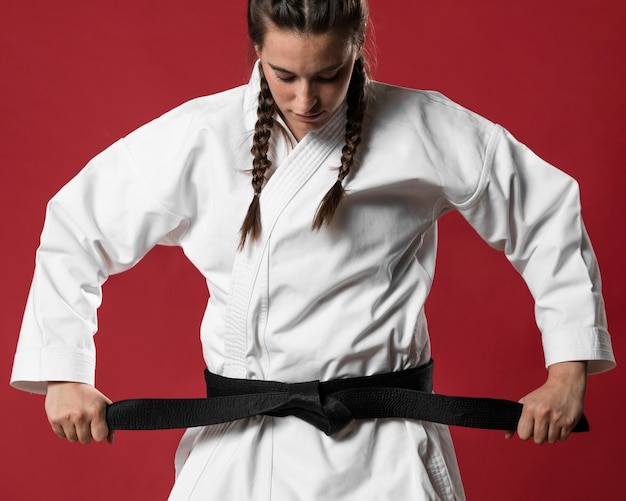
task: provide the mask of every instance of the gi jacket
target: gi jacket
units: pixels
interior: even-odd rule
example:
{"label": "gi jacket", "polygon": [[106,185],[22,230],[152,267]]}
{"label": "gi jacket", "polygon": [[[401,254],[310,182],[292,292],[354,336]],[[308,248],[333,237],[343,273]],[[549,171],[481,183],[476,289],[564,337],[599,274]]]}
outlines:
{"label": "gi jacket", "polygon": [[[12,374],[12,384],[22,389],[44,393],[47,379],[94,383],[96,312],[101,300],[101,286],[109,275],[129,269],[156,244],[178,245],[206,279],[210,295],[201,329],[204,358],[211,371],[226,376],[291,382],[361,376],[410,368],[430,360],[430,345],[423,308],[434,275],[437,218],[457,209],[486,242],[503,251],[527,284],[536,302],[536,321],[542,333],[546,363],[590,359],[589,372],[607,370],[614,362],[606,324],[596,261],[581,219],[577,184],[568,176],[544,162],[500,127],[437,94],[373,83],[355,167],[344,183],[347,193],[331,226],[313,232],[311,224],[321,199],[336,180],[345,126],[345,107],[321,130],[306,135],[299,143],[274,130],[271,154],[275,167],[260,196],[262,236],[238,252],[239,230],[252,196],[250,152],[259,86],[256,75],[248,85],[188,102],[134,132],[100,154],[50,201]],[[397,420],[355,422],[332,438],[296,418],[257,417],[187,432],[178,455],[179,475],[170,499],[305,500],[464,499],[447,428],[435,424]]]}

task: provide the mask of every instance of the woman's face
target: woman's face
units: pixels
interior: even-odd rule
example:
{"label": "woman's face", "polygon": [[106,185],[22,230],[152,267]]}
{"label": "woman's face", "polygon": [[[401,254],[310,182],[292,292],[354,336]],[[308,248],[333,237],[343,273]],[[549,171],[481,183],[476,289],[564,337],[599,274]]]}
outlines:
{"label": "woman's face", "polygon": [[255,47],[276,104],[288,127],[299,142],[307,132],[318,130],[329,121],[345,99],[355,61],[359,56],[359,51],[349,40],[335,32],[320,34],[300,34],[290,31],[273,28],[266,32],[263,47]]}

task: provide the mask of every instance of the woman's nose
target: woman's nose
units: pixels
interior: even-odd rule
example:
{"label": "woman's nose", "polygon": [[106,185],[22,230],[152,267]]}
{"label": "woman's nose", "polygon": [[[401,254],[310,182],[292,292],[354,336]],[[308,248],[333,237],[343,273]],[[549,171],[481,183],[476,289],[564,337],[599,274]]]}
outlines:
{"label": "woman's nose", "polygon": [[317,94],[315,86],[310,82],[303,81],[298,91],[297,95],[297,99],[302,111],[308,111],[312,109],[317,103]]}

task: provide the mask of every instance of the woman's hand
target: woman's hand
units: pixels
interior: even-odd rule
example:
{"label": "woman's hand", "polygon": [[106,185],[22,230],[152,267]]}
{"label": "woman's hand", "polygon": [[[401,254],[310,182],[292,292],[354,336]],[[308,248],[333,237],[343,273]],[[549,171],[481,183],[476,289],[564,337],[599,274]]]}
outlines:
{"label": "woman's hand", "polygon": [[93,440],[100,442],[106,439],[109,443],[113,444],[113,432],[108,429],[105,416],[105,410],[108,404],[113,403],[109,399],[92,386],[84,383],[64,382],[48,382],[48,389],[45,402],[45,409],[50,423],[54,432],[61,438],[66,438],[71,442],[79,441],[83,444],[88,444]]}
{"label": "woman's hand", "polygon": [[[587,365],[585,361],[556,363],[548,368],[548,377],[546,383],[520,400],[523,405],[523,411],[517,427],[518,436],[523,440],[533,439],[535,443],[540,444],[547,442],[552,444],[558,441],[566,440],[582,415],[586,385]],[[514,431],[507,431],[505,437],[510,438],[514,435]]]}

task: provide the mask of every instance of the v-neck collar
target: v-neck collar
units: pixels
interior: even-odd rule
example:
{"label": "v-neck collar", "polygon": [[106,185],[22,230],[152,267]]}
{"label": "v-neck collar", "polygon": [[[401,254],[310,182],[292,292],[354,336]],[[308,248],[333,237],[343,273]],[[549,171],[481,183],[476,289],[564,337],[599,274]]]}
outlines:
{"label": "v-neck collar", "polygon": [[[325,164],[329,155],[338,149],[344,136],[345,124],[345,102],[326,125],[318,130],[307,133],[279,162],[276,170],[264,186],[260,196],[262,233],[258,241],[248,241],[243,250],[237,253],[233,267],[226,313],[225,362],[224,375],[230,377],[245,378],[247,373],[245,363],[248,339],[248,313],[254,288],[268,243],[275,225],[284,209],[321,166]],[[258,99],[258,77],[252,76],[249,86],[255,88]],[[248,95],[256,93],[249,88]],[[252,119],[256,121],[256,111]]]}

